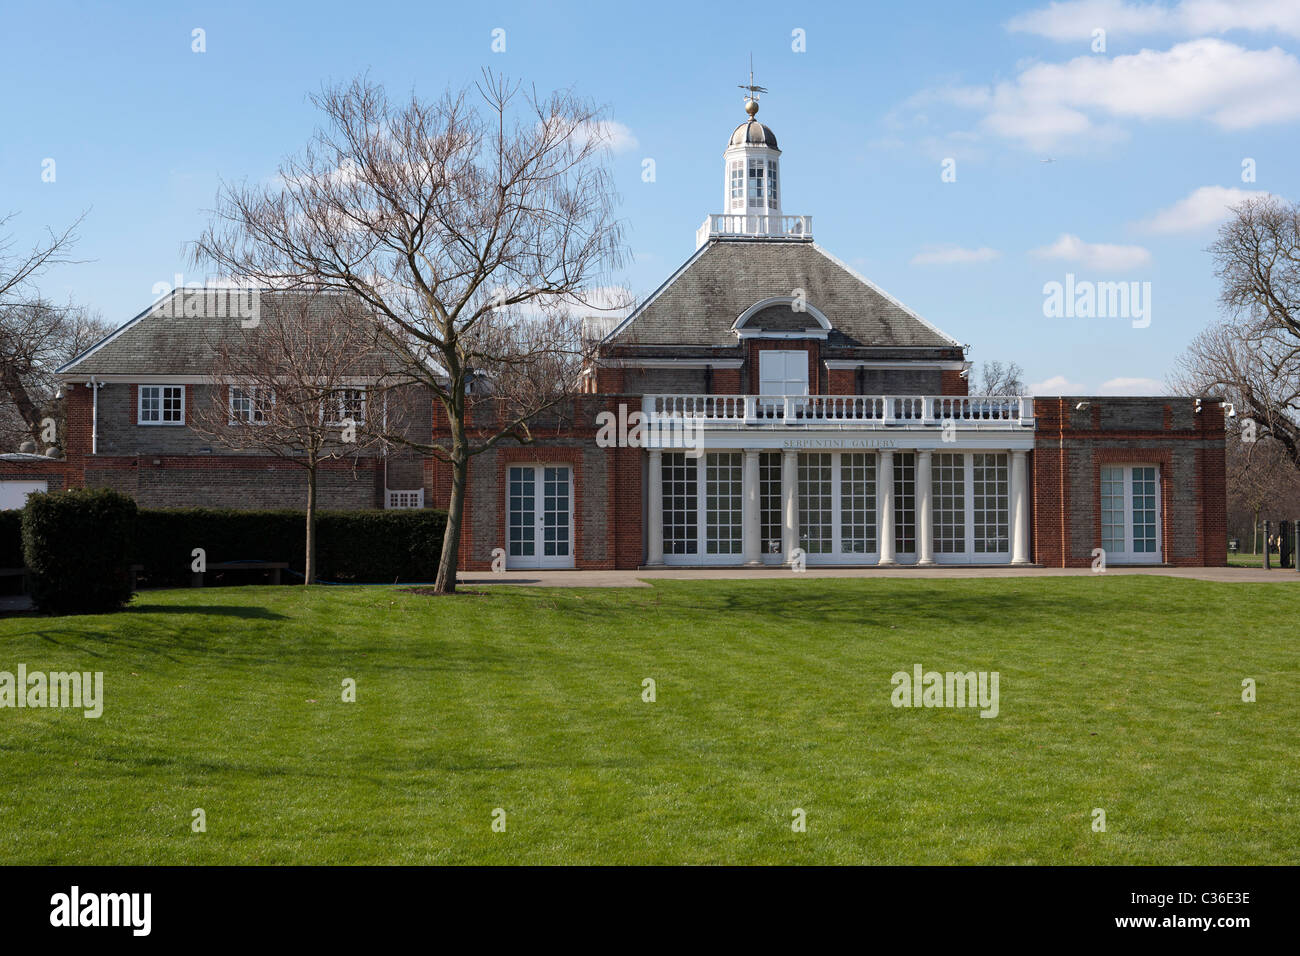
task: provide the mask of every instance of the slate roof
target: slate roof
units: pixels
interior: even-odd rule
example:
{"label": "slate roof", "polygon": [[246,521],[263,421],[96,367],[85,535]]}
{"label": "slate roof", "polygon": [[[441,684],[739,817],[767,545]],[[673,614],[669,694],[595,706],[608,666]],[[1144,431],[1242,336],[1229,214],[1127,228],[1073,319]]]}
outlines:
{"label": "slate roof", "polygon": [[[240,319],[251,300],[248,292],[231,289],[180,289],[168,294],[86,351],[58,369],[60,375],[71,377],[112,375],[199,376],[211,374],[214,351],[221,342],[245,333]],[[325,322],[339,305],[338,294],[309,295],[279,291],[260,291],[256,301],[263,321],[272,322],[277,310],[307,306],[310,315]],[[358,362],[357,375],[376,374],[382,370],[373,354],[368,362]]]}
{"label": "slate roof", "polygon": [[604,340],[607,347],[734,347],[739,343],[732,326],[742,313],[763,299],[793,295],[796,288],[805,290],[808,304],[823,313],[833,326],[825,344],[831,348],[953,348],[961,345],[810,241],[713,240],[696,252],[660,289],[636,308],[629,317]]}

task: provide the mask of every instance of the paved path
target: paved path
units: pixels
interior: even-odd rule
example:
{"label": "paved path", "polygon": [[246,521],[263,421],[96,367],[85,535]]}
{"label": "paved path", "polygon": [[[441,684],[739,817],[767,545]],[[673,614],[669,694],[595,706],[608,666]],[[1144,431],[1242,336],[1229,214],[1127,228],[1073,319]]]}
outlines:
{"label": "paved path", "polygon": [[[654,580],[749,580],[790,577],[793,573],[786,568],[769,567],[760,569],[720,568],[612,570],[509,571],[497,574],[486,572],[464,572],[457,577],[460,585],[502,584],[567,587],[647,587]],[[996,567],[941,566],[928,568],[905,567],[891,568],[810,568],[801,576],[811,578],[905,578],[920,579],[1061,577],[1068,576],[1098,576],[1090,568]],[[1293,569],[1219,568],[1144,567],[1140,568],[1109,568],[1104,575],[1149,575],[1232,583],[1291,583],[1300,585],[1300,573]]]}

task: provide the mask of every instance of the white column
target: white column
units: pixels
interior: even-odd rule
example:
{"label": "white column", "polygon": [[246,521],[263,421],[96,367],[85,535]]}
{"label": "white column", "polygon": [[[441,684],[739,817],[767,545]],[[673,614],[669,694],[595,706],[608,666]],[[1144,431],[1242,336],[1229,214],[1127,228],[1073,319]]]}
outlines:
{"label": "white column", "polygon": [[744,561],[747,566],[761,566],[760,484],[759,451],[755,449],[746,449],[744,453],[742,478],[743,482],[742,543]]}
{"label": "white column", "polygon": [[782,542],[783,560],[789,564],[793,552],[798,546],[798,509],[797,489],[798,473],[797,452],[788,450],[783,452],[782,463],[782,501],[783,523]]}
{"label": "white column", "polygon": [[877,487],[881,505],[879,566],[896,565],[895,543],[893,450],[885,449],[880,452]]}
{"label": "white column", "polygon": [[928,450],[918,450],[916,477],[917,517],[918,565],[929,566],[934,564],[933,551],[932,451]]}
{"label": "white column", "polygon": [[648,545],[647,566],[663,566],[663,523],[662,466],[662,452],[658,450],[649,450],[648,477]]}
{"label": "white column", "polygon": [[1012,546],[1012,565],[1020,565],[1029,564],[1029,520],[1026,452],[1022,450],[1012,452],[1011,472]]}

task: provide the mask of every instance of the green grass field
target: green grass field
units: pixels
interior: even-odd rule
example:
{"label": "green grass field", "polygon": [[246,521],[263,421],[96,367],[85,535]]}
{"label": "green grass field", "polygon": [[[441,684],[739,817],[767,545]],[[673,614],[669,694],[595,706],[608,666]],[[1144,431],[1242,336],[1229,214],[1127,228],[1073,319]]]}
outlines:
{"label": "green grass field", "polygon": [[[1139,576],[941,580],[792,578],[784,581],[662,582],[651,589],[587,590],[497,588],[443,599],[388,588],[237,588],[141,593],[130,611],[110,617],[0,619],[0,670],[103,670],[106,702],[98,721],[69,710],[0,709],[0,854],[6,863],[1248,863],[1300,863],[1300,674],[1295,584],[1232,585]],[[983,720],[976,710],[893,708],[890,675],[920,662],[926,669],[1000,672],[1000,715]],[[1244,677],[1258,681],[1258,702],[1242,703]],[[807,833],[791,832],[792,809],[807,811]],[[341,701],[343,679],[357,680],[357,702]],[[191,832],[192,809],[204,808],[207,832]],[[642,679],[657,681],[657,701],[642,702]],[[1105,809],[1107,832],[1092,832],[1092,809]],[[491,830],[494,808],[506,810],[506,832]]]}

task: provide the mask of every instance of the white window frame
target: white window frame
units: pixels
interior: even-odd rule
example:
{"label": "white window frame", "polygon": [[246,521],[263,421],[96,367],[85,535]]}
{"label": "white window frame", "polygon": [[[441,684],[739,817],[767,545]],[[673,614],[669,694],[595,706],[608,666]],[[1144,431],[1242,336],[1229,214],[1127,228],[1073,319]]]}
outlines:
{"label": "white window frame", "polygon": [[[160,384],[142,384],[137,386],[137,424],[151,426],[183,426],[186,422],[186,387],[182,385]],[[165,420],[167,394],[168,390],[179,390],[179,420]],[[157,391],[158,415],[157,420],[146,420],[145,415],[145,397],[147,392]]]}
{"label": "white window frame", "polygon": [[[275,390],[266,386],[239,386],[231,385],[228,390],[229,425],[245,424],[262,425],[268,424],[265,412],[275,405]],[[235,391],[242,392],[248,396],[250,403],[248,416],[242,416],[236,413],[235,398]],[[260,404],[257,399],[260,392],[269,392],[269,399],[264,403]],[[262,415],[260,420],[252,416],[256,410],[262,410]]]}
{"label": "white window frame", "polygon": [[[1162,512],[1162,474],[1160,463],[1136,461],[1132,462],[1103,464],[1098,471],[1097,504],[1099,515],[1102,508],[1102,484],[1105,471],[1109,469],[1118,469],[1122,472],[1123,500],[1123,536],[1124,550],[1106,550],[1106,560],[1108,564],[1163,564]],[[1153,468],[1154,494],[1154,550],[1150,552],[1133,552],[1134,538],[1133,492],[1134,470],[1140,468]]]}
{"label": "white window frame", "polygon": [[767,199],[766,180],[767,165],[765,160],[750,158],[747,163],[746,188],[746,202],[750,208],[765,208]]}
{"label": "white window frame", "polygon": [[[992,449],[985,451],[934,452],[931,481],[933,544],[933,558],[937,564],[949,565],[958,564],[989,565],[1009,564],[1011,560],[1012,515],[1010,477],[1010,452]],[[974,459],[976,455],[1006,456],[1007,551],[975,551],[975,504]],[[960,537],[954,537],[951,542],[961,544],[961,551],[945,551],[941,549],[939,496],[937,490],[941,475],[941,465],[939,459],[940,455],[953,455],[960,460],[960,471],[963,487],[960,499],[963,519]]]}
{"label": "white window frame", "polygon": [[809,352],[804,350],[765,349],[759,352],[759,394],[766,396],[807,396],[809,392]]}
{"label": "white window frame", "polygon": [[360,415],[352,418],[353,423],[357,425],[365,425],[368,406],[368,389],[363,386],[348,386],[334,389],[327,403],[330,408],[331,419],[324,423],[328,426],[342,426],[345,419],[350,418],[347,414],[345,393],[356,392],[360,394]]}

